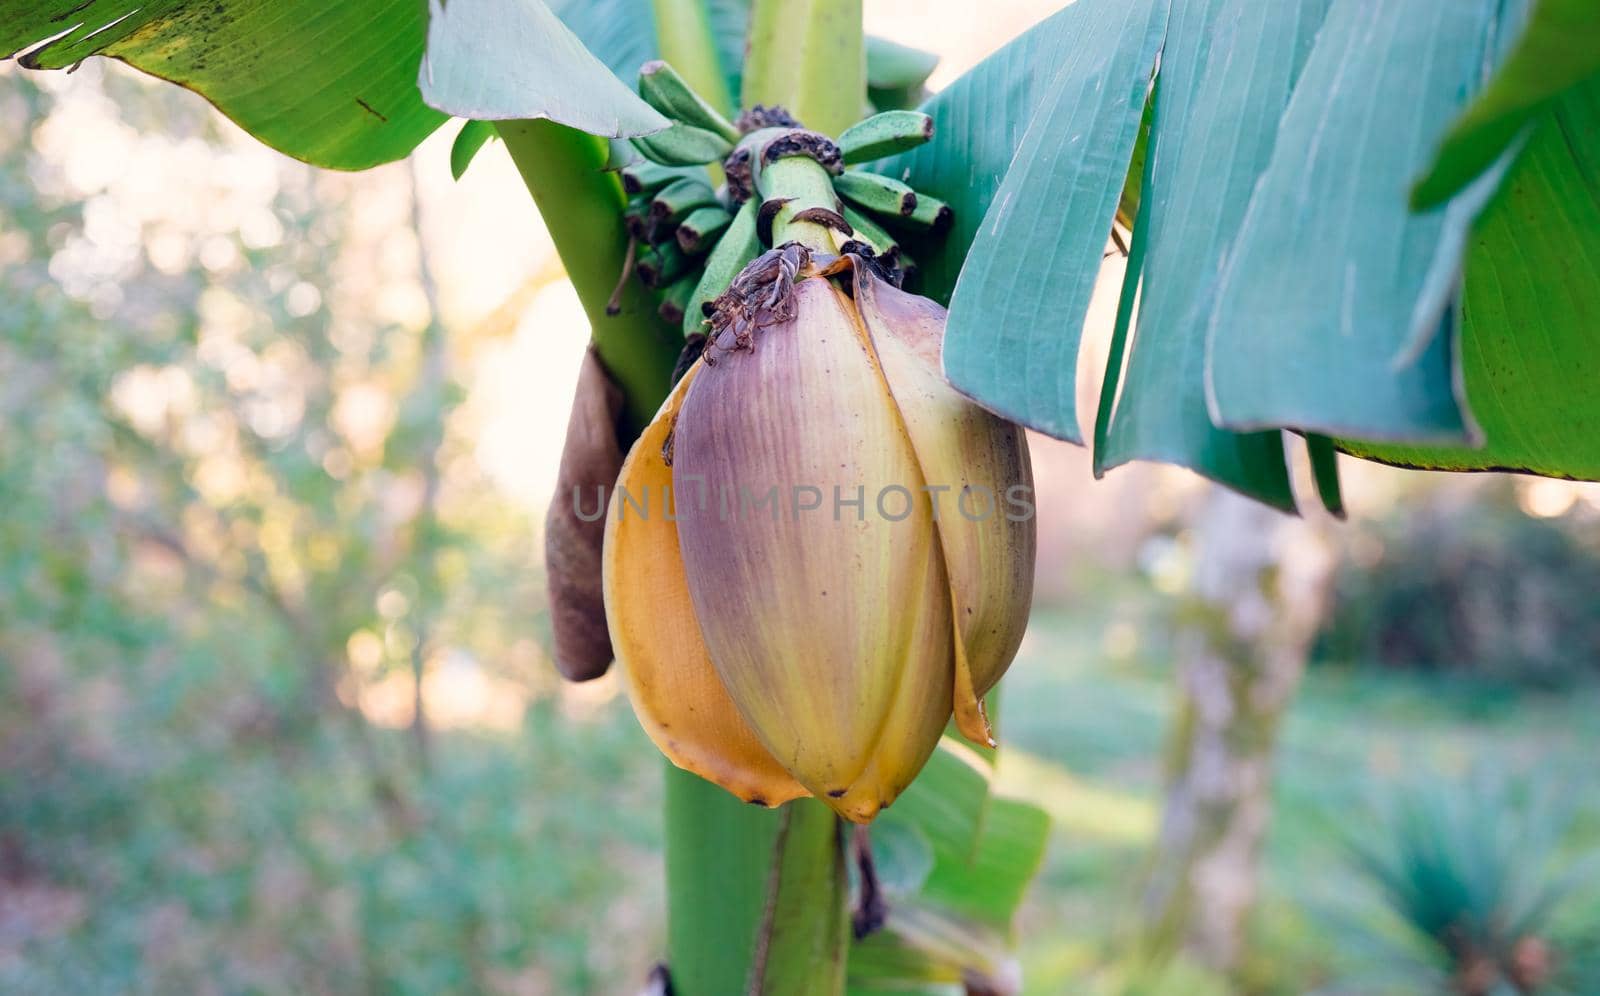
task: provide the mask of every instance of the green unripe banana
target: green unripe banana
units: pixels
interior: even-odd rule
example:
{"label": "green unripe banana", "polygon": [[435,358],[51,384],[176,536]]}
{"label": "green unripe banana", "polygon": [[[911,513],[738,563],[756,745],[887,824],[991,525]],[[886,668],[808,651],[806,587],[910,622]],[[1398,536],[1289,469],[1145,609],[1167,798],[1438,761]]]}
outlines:
{"label": "green unripe banana", "polygon": [[663,131],[633,139],[635,145],[645,157],[657,163],[672,166],[690,166],[707,164],[723,160],[733,148],[733,143],[717,133],[690,125],[678,123]]}
{"label": "green unripe banana", "polygon": [[762,248],[757,232],[758,199],[750,199],[741,206],[725,232],[706,259],[705,270],[686,307],[683,318],[683,328],[686,336],[701,329],[705,319],[704,306],[722,294],[745,266],[761,254]]}
{"label": "green unripe banana", "polygon": [[913,279],[919,268],[917,261],[903,249],[897,247],[893,257],[893,266],[901,272],[903,281],[908,281]]}
{"label": "green unripe banana", "polygon": [[640,248],[636,258],[636,270],[642,282],[652,288],[664,288],[688,270],[690,261],[673,240],[666,240],[656,244]]}
{"label": "green unripe banana", "polygon": [[640,72],[638,87],[641,97],[655,109],[679,122],[720,135],[730,143],[738,142],[740,134],[737,128],[700,97],[668,63],[658,60],[645,63]]}
{"label": "green unripe banana", "polygon": [[648,160],[627,164],[620,172],[625,192],[630,195],[651,194],[677,180],[688,177],[703,176],[705,172],[691,168],[665,166]]}
{"label": "green unripe banana", "polygon": [[893,110],[877,114],[850,127],[839,136],[838,142],[845,164],[857,164],[882,158],[912,149],[931,139],[934,127],[932,118],[920,112],[904,110]]}
{"label": "green unripe banana", "polygon": [[917,264],[893,235],[866,214],[846,204],[843,214],[854,231],[854,238],[871,246],[877,258],[887,267],[899,270],[907,280],[917,270]]}
{"label": "green unripe banana", "polygon": [[937,66],[940,57],[935,54],[893,42],[883,38],[869,35],[865,40],[865,49],[868,85],[870,89],[881,90],[920,89]]}
{"label": "green unripe banana", "polygon": [[863,171],[848,171],[834,179],[834,187],[840,196],[866,210],[885,217],[910,217],[917,208],[918,196],[908,185],[889,177]]}
{"label": "green unripe banana", "polygon": [[650,199],[646,196],[638,196],[629,201],[625,208],[623,216],[625,226],[630,235],[642,241],[648,241],[653,225],[650,215]]}
{"label": "green unripe banana", "polygon": [[713,204],[697,208],[682,219],[676,230],[676,238],[683,251],[692,256],[698,256],[710,250],[720,235],[732,222],[733,216],[719,205]]}
{"label": "green unripe banana", "polygon": [[665,322],[671,325],[677,325],[683,322],[686,310],[699,282],[699,274],[690,273],[680,277],[667,287],[657,312]]}
{"label": "green unripe banana", "polygon": [[890,221],[916,231],[942,231],[948,227],[954,217],[947,203],[926,194],[918,194],[916,203],[913,210],[910,214],[896,218],[891,218]]}
{"label": "green unripe banana", "polygon": [[715,192],[703,178],[684,178],[675,181],[657,191],[651,203],[650,211],[652,217],[659,222],[676,223],[697,208],[718,204]]}

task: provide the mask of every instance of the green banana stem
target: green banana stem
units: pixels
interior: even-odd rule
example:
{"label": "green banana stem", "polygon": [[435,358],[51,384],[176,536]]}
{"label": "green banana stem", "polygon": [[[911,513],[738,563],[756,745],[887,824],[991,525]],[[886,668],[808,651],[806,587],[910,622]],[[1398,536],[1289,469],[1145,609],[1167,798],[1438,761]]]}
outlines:
{"label": "green banana stem", "polygon": [[835,240],[835,231],[817,222],[797,219],[798,214],[812,208],[820,208],[837,214],[841,209],[833,189],[832,178],[820,164],[805,156],[789,156],[762,168],[759,184],[764,199],[783,198],[787,200],[773,218],[771,245],[778,246],[793,241],[801,242],[814,251],[835,254],[842,239]]}
{"label": "green banana stem", "polygon": [[666,805],[669,969],[675,993],[690,996],[747,993],[763,996],[794,993],[821,996],[842,992],[848,925],[845,875],[836,817],[815,800],[797,800],[777,812],[745,804],[717,786],[667,764]]}
{"label": "green banana stem", "polygon": [[653,0],[657,36],[662,59],[670,64],[689,85],[696,92],[720,113],[731,118],[735,111],[732,97],[715,49],[705,0]]}
{"label": "green banana stem", "polygon": [[608,305],[628,256],[628,240],[621,217],[626,203],[620,179],[605,169],[609,148],[604,140],[547,120],[498,121],[497,129],[534,200],[591,324],[593,341],[603,363],[624,392],[631,436],[648,423],[670,388],[670,374],[682,344],[678,332],[660,320],[655,299],[635,280],[625,281],[616,299],[617,312],[608,314]]}
{"label": "green banana stem", "polygon": [[743,77],[742,105],[750,107],[757,103],[784,106],[807,127],[835,137],[862,117],[867,98],[862,0],[755,0],[751,15],[748,56]]}

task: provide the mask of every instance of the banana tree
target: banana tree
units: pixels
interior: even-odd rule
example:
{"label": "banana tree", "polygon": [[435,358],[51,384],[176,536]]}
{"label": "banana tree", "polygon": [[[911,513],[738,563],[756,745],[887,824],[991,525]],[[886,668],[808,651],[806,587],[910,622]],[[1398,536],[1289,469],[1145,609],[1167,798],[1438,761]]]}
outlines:
{"label": "banana tree", "polygon": [[[1600,397],[1592,390],[1600,270],[1600,18],[1591,0],[1076,0],[934,95],[925,97],[928,57],[861,34],[861,0],[357,0],[335,5],[303,0],[4,0],[0,46],[29,68],[62,69],[106,54],[197,91],[266,144],[319,166],[355,170],[403,156],[449,117],[464,118],[451,158],[458,172],[495,139],[517,164],[589,316],[594,346],[568,437],[563,484],[614,484],[605,521],[557,502],[548,529],[559,659],[571,677],[592,677],[620,656],[640,719],[667,757],[668,940],[660,986],[682,994],[1011,991],[1010,920],[1044,845],[1041,811],[991,792],[993,687],[1015,650],[1032,574],[1028,515],[937,516],[938,488],[1006,495],[1029,482],[1019,425],[1091,446],[1097,474],[1136,458],[1179,464],[1273,508],[1295,510],[1284,433],[1305,436],[1320,501],[1340,507],[1336,453],[1420,468],[1600,477]],[[1127,271],[1094,425],[1077,424],[1076,361],[1087,302],[1112,233],[1129,236]],[[749,517],[649,519],[649,492],[691,478],[712,486],[784,489]],[[841,485],[875,484],[880,514],[848,535],[793,525]],[[893,486],[912,493],[903,517],[881,505]]]}

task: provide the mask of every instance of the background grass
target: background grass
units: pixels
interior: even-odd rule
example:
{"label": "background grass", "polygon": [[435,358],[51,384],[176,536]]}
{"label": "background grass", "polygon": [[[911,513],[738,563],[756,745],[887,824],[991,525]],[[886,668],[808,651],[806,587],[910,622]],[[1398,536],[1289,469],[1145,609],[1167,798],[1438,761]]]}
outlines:
{"label": "background grass", "polygon": [[[52,756],[0,768],[0,836],[10,865],[0,916],[0,992],[628,992],[662,948],[658,760],[620,697],[581,704],[547,697],[510,733],[440,732],[431,772],[409,770],[406,735],[383,731],[373,743],[395,783],[375,786],[362,746],[340,726],[271,738],[219,719],[213,706],[244,678],[140,677],[144,693],[98,716],[104,743],[52,739],[35,730],[28,742]],[[1370,952],[1349,922],[1377,909],[1352,871],[1345,841],[1378,830],[1372,803],[1384,785],[1420,775],[1457,782],[1485,763],[1591,799],[1600,777],[1593,764],[1600,686],[1542,694],[1322,666],[1311,672],[1285,732],[1249,986],[1256,992],[1404,992],[1368,978]],[[1161,600],[1126,584],[1094,601],[1038,612],[1005,688],[1001,774],[1003,790],[1042,801],[1054,819],[1052,846],[1018,923],[1029,993],[1128,991],[1120,968],[1158,813],[1161,753],[1173,687],[1158,644],[1113,656],[1104,646],[1126,621],[1149,633]],[[1573,846],[1600,845],[1600,814],[1586,807]],[[1167,982],[1169,993],[1217,984],[1194,973]]]}

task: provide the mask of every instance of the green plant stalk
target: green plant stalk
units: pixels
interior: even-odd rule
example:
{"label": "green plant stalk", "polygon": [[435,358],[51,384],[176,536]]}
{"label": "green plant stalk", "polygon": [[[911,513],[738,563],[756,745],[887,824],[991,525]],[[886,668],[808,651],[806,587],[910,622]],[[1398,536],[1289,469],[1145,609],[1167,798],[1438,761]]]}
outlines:
{"label": "green plant stalk", "polygon": [[678,332],[660,320],[655,299],[635,278],[622,282],[615,315],[606,307],[618,285],[628,254],[628,240],[621,217],[627,201],[617,174],[604,171],[609,148],[604,140],[546,120],[498,122],[496,127],[535,202],[591,324],[593,341],[603,363],[624,392],[631,436],[649,422],[669,390],[671,371],[682,345]]}
{"label": "green plant stalk", "polygon": [[784,198],[788,200],[773,218],[772,245],[777,246],[793,241],[801,242],[814,251],[835,253],[842,238],[835,240],[835,231],[815,222],[794,220],[796,215],[811,208],[820,208],[839,213],[842,207],[834,192],[831,175],[815,161],[805,156],[788,156],[768,165],[761,170],[758,182],[763,198]]}
{"label": "green plant stalk", "polygon": [[767,897],[745,991],[763,996],[817,996],[845,991],[850,934],[848,908],[849,886],[844,854],[845,827],[827,807],[812,799],[800,799],[783,806],[769,865]]}
{"label": "green plant stalk", "polygon": [[746,805],[713,784],[667,764],[665,805],[669,964],[675,992],[687,996],[750,993],[771,996],[806,993],[821,994],[842,992],[847,942],[846,886],[837,819],[815,800],[799,800],[777,811]]}
{"label": "green plant stalk", "polygon": [[748,56],[743,77],[742,105],[749,107],[756,103],[785,106],[806,127],[835,137],[862,117],[867,101],[864,35],[862,28],[862,0],[755,0],[751,13]]}
{"label": "green plant stalk", "polygon": [[699,996],[744,992],[754,958],[755,943],[766,903],[766,881],[780,822],[779,813],[745,804],[720,788],[667,762],[665,766],[665,802],[664,813],[666,882],[668,902],[667,934],[668,964],[676,994]]}
{"label": "green plant stalk", "polygon": [[657,37],[663,59],[671,65],[690,87],[720,113],[731,118],[735,110],[726,78],[718,61],[706,7],[704,0],[653,0]]}

